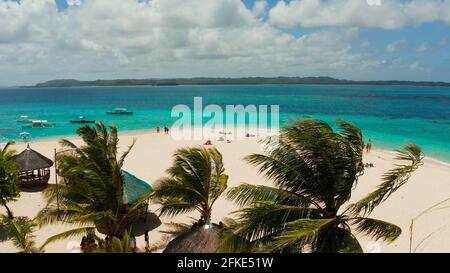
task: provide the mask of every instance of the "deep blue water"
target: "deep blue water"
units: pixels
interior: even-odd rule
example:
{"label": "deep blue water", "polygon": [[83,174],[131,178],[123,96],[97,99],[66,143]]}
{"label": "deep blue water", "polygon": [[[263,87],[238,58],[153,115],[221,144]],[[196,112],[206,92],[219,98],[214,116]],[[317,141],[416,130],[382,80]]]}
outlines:
{"label": "deep blue water", "polygon": [[[244,86],[236,85],[219,86],[113,87],[24,89],[14,88],[0,89],[0,142],[10,139],[17,140],[22,129],[16,121],[20,115],[27,115],[34,119],[44,119],[56,124],[52,129],[26,129],[34,139],[47,137],[72,135],[79,126],[68,122],[83,114],[88,119],[101,120],[108,124],[115,123],[120,130],[130,130],[150,128],[158,126],[170,125],[175,119],[170,116],[171,108],[178,104],[193,105],[193,96],[203,96],[203,105],[216,104],[223,106],[230,104],[257,105],[280,105],[281,119],[282,125],[291,119],[302,116],[312,116],[335,124],[335,118],[342,118],[353,122],[362,129],[366,139],[372,139],[375,146],[389,149],[398,148],[405,143],[412,141],[422,146],[426,155],[450,162],[450,88],[381,86],[287,85]],[[104,113],[116,107],[125,107],[134,112],[133,116],[111,116]]]}

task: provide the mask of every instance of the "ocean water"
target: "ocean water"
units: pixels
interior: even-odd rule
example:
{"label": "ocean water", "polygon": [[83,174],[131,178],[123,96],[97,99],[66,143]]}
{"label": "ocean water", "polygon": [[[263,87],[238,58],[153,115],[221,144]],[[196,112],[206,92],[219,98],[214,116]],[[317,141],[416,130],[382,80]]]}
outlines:
{"label": "ocean water", "polygon": [[[0,89],[0,143],[9,140],[20,140],[19,134],[24,130],[30,133],[33,140],[42,138],[73,135],[80,125],[68,122],[82,115],[88,119],[101,120],[108,124],[115,124],[121,131],[154,128],[158,126],[170,126],[177,118],[171,117],[172,107],[180,103],[193,107],[193,96],[203,97],[203,105],[216,104],[220,106],[241,104],[246,105],[280,105],[280,124],[283,125],[295,118],[305,116],[315,117],[334,124],[337,117],[354,123],[362,129],[365,139],[371,139],[375,147],[386,149],[397,149],[409,141],[420,145],[427,156],[450,162],[450,88],[430,87],[319,85],[266,85],[262,86],[228,85],[225,86],[164,86],[60,88],[25,89],[15,88]],[[15,121],[22,115],[27,115],[34,119],[44,119],[55,124],[55,128],[39,129],[22,129],[21,124]],[[134,112],[134,115],[126,116],[106,115],[105,112],[117,107],[124,107]]]}

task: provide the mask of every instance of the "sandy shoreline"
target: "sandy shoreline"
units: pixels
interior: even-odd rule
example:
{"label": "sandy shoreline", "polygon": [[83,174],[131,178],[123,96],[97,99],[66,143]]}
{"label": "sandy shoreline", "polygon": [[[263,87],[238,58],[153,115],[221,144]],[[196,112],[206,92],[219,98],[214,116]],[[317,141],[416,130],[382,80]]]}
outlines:
{"label": "sandy shoreline", "polygon": [[[450,197],[450,164],[438,160],[426,158],[425,163],[413,176],[409,182],[375,210],[371,217],[392,222],[400,226],[404,232],[394,243],[387,245],[381,242],[375,243],[363,237],[359,237],[361,244],[366,252],[409,252],[409,227],[411,220],[429,207],[445,199]],[[181,147],[201,145],[204,141],[175,141],[169,136],[162,133],[156,134],[153,129],[135,131],[119,132],[120,141],[119,146],[124,149],[136,139],[136,144],[125,163],[124,168],[152,185],[158,179],[164,176],[164,171],[172,164],[172,155],[175,150]],[[272,185],[258,173],[256,169],[243,161],[243,157],[252,153],[262,153],[262,146],[255,140],[237,140],[230,143],[214,141],[212,142],[223,154],[226,172],[230,177],[228,188],[244,183]],[[447,241],[450,236],[450,210],[440,210],[418,218],[415,225],[413,248],[430,233],[437,232],[418,247],[417,252],[450,252],[450,245]],[[367,169],[365,175],[361,177],[352,197],[352,202],[356,201],[374,189],[381,181],[381,174],[395,166],[394,152],[381,150],[375,150],[369,154],[365,154],[365,162],[373,163],[376,167]],[[9,204],[16,216],[25,216],[33,218],[39,210],[44,207],[45,201],[39,192],[22,192],[18,201]],[[60,149],[58,142],[59,138],[49,138],[30,142],[31,147],[46,156],[53,159],[54,148]],[[217,222],[227,217],[231,217],[230,213],[238,208],[235,205],[221,197],[213,209],[213,221]],[[70,226],[59,225],[43,226],[34,233],[37,244],[41,245],[48,237],[68,229]],[[76,251],[80,240],[76,238],[72,240],[65,240],[50,245],[46,248],[46,252],[69,252]],[[188,223],[192,220],[188,217],[198,218],[197,213],[171,218],[160,218],[163,223],[173,222]],[[155,243],[161,241],[163,236],[161,232],[168,227],[164,224],[150,232],[150,240]],[[0,252],[12,252],[16,251],[10,242],[0,238]],[[16,143],[13,148],[20,152],[26,147],[26,143]],[[75,136],[66,137],[79,145],[80,140]],[[138,246],[144,247],[144,239],[142,235],[138,240]],[[54,170],[52,169],[50,183],[54,183]],[[155,211],[159,208],[155,205],[151,205],[150,210]],[[0,207],[0,213],[5,213],[4,207]]]}

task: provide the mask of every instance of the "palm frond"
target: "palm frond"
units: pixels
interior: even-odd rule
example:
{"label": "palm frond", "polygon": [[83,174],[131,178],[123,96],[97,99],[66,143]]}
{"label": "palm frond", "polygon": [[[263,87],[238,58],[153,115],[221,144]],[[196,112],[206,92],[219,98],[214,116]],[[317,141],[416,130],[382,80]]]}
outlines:
{"label": "palm frond", "polygon": [[132,144],[130,144],[127,148],[127,149],[121,156],[118,163],[120,167],[121,166],[122,166],[126,158],[131,151],[134,146],[136,142],[136,139],[133,139]]}
{"label": "palm frond", "polygon": [[341,119],[338,119],[338,122],[337,126],[340,130],[340,134],[346,138],[352,145],[354,150],[360,159],[362,160],[362,156],[364,148],[364,143],[362,133],[360,129],[353,124]]}
{"label": "palm frond", "polygon": [[391,223],[375,219],[362,217],[358,217],[351,220],[351,221],[356,227],[356,232],[363,233],[367,235],[376,240],[382,240],[390,243],[397,239],[401,234],[402,231],[401,228]]}
{"label": "palm frond", "polygon": [[12,149],[10,149],[11,146],[15,144],[15,142],[13,141],[9,141],[2,147],[4,148],[0,148],[0,158],[2,158],[8,160],[12,158],[16,153],[16,151]]}
{"label": "palm frond", "polygon": [[201,208],[198,204],[184,201],[177,198],[164,198],[159,201],[161,205],[160,215],[162,216],[166,216],[173,217],[177,215],[193,211],[197,209],[200,210]]}
{"label": "palm frond", "polygon": [[270,201],[284,204],[289,205],[298,204],[296,205],[307,207],[311,204],[312,200],[308,198],[297,195],[299,194],[294,193],[278,188],[260,185],[255,185],[243,183],[238,186],[234,187],[227,191],[226,196],[227,199],[242,207],[250,204],[254,202],[263,201]]}
{"label": "palm frond", "polygon": [[285,230],[280,235],[276,237],[272,243],[264,248],[265,251],[271,252],[283,250],[285,248],[289,248],[293,247],[297,248],[300,252],[302,248],[308,245],[312,244],[316,241],[321,230],[327,226],[335,222],[336,220],[334,217],[329,219],[301,219],[291,222],[287,223]]}
{"label": "palm frond", "polygon": [[320,217],[321,211],[314,208],[294,206],[289,206],[267,201],[263,202],[253,202],[250,206],[234,212],[237,216],[237,222],[238,229],[236,230],[240,236],[248,240],[253,241],[274,233],[281,231],[285,228],[286,223],[303,218],[315,218]]}
{"label": "palm frond", "polygon": [[251,252],[254,248],[255,243],[238,234],[233,230],[236,229],[231,227],[227,229],[222,231],[221,234],[220,243],[218,247],[217,252],[222,253],[246,253]]}
{"label": "palm frond", "polygon": [[77,228],[66,231],[52,236],[48,238],[40,248],[40,250],[44,250],[47,245],[51,243],[53,243],[57,241],[69,238],[79,237],[79,236],[87,234],[94,231],[96,229],[93,227],[79,227],[81,228]]}
{"label": "palm frond", "polygon": [[227,186],[228,177],[223,166],[222,156],[216,148],[207,148],[201,147],[194,147],[178,149],[173,156],[173,165],[165,171],[169,176],[160,179],[155,187],[155,198],[161,205],[161,214],[173,216],[194,210],[198,210],[204,219],[210,219],[212,208],[215,202],[225,190]]}
{"label": "palm frond", "polygon": [[422,165],[423,155],[420,148],[414,144],[407,144],[402,150],[398,150],[396,160],[409,161],[409,164],[403,165],[397,165],[397,167],[387,172],[383,177],[383,181],[377,188],[377,189],[356,203],[350,206],[350,209],[356,214],[369,215],[374,209],[402,186],[407,183],[411,175],[418,167]]}

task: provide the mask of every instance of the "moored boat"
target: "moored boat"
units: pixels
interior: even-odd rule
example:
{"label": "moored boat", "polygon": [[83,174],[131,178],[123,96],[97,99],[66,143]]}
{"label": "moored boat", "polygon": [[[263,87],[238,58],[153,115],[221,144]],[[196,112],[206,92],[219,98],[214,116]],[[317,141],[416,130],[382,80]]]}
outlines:
{"label": "moored boat", "polygon": [[79,123],[83,124],[88,123],[95,123],[95,120],[89,120],[85,119],[85,117],[84,116],[80,116],[79,119],[74,120],[70,120],[71,123]]}
{"label": "moored boat", "polygon": [[21,115],[19,119],[17,119],[17,122],[20,123],[31,122],[31,118],[30,120],[29,116],[25,115]]}
{"label": "moored boat", "polygon": [[22,128],[53,128],[54,126],[54,124],[50,123],[46,120],[31,120],[29,124],[25,125],[22,125]]}
{"label": "moored boat", "polygon": [[105,112],[108,114],[115,115],[130,115],[134,113],[132,111],[128,111],[126,108],[116,108],[112,111]]}

